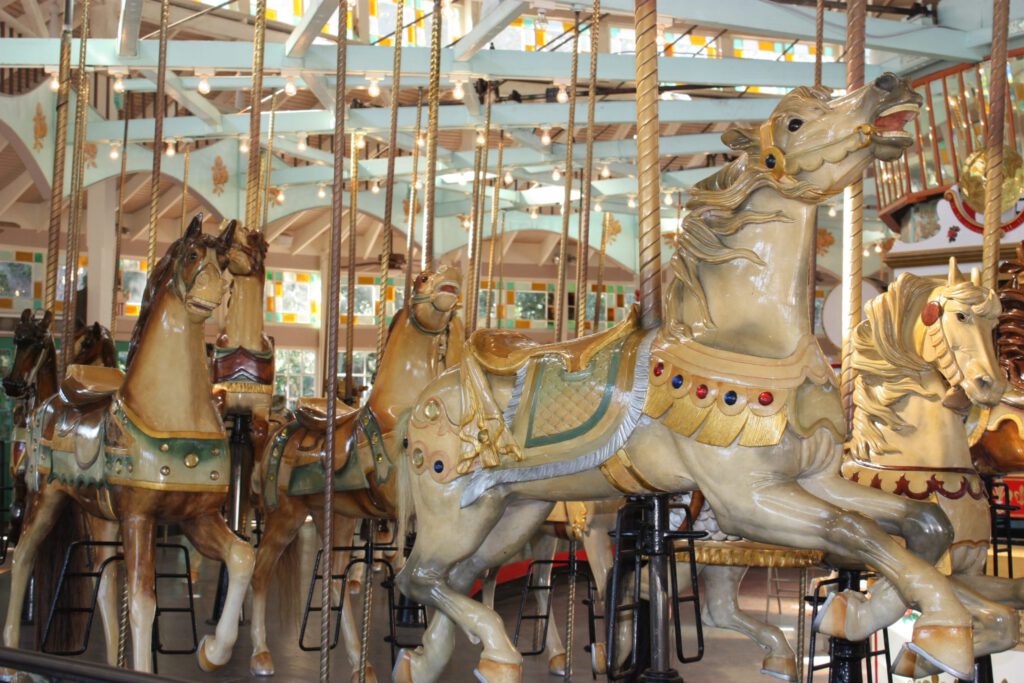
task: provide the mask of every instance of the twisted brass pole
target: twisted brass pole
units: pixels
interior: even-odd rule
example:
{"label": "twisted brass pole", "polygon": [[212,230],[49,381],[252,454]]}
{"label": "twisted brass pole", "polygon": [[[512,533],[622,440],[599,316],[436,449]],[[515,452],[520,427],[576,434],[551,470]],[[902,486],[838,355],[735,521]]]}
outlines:
{"label": "twisted brass pole", "polygon": [[576,274],[576,309],[575,333],[577,337],[583,336],[587,315],[586,307],[589,260],[589,243],[592,196],[593,164],[593,152],[597,82],[597,68],[599,44],[600,14],[600,0],[594,0],[590,28],[590,56],[587,107],[587,124],[586,155],[584,166],[582,185],[582,210],[580,220]]}
{"label": "twisted brass pole", "polygon": [[479,225],[479,200],[481,180],[482,152],[481,145],[475,145],[472,173],[473,179],[471,195],[471,207],[470,224],[467,236],[467,267],[464,276],[463,299],[464,303],[465,335],[467,339],[475,328],[476,314],[476,302],[474,276],[478,259],[476,248]]}
{"label": "twisted brass pole", "polygon": [[569,225],[572,212],[571,192],[575,174],[573,166],[573,151],[575,140],[575,105],[577,97],[580,20],[580,12],[576,9],[574,17],[568,110],[568,122],[566,130],[566,146],[564,184],[564,197],[562,207],[562,222],[560,239],[555,298],[555,316],[554,335],[556,343],[564,339],[567,268]]}
{"label": "twisted brass pole", "polygon": [[347,282],[346,317],[344,398],[346,402],[353,403],[355,396],[353,367],[355,319],[356,257],[356,234],[357,226],[358,178],[359,172],[357,142],[357,134],[354,130],[350,136],[350,170],[349,177],[350,205],[348,213],[347,253]]}
{"label": "twisted brass pole", "polygon": [[154,128],[152,170],[150,193],[149,231],[147,249],[147,262],[151,273],[156,264],[156,251],[158,227],[158,213],[161,166],[163,150],[163,127],[166,104],[165,99],[165,87],[167,64],[167,51],[169,11],[169,0],[161,0],[161,10],[159,32],[158,63],[156,91],[154,102]]}
{"label": "twisted brass pole", "polygon": [[[851,366],[852,354],[852,335],[861,318],[862,301],[861,292],[863,257],[862,225],[863,221],[863,180],[859,179],[844,191],[844,203],[843,283],[845,304],[841,378],[841,394],[848,421],[852,418],[852,402],[855,374]],[[848,0],[846,49],[847,69],[847,92],[853,91],[863,85],[864,79],[866,0]]]}
{"label": "twisted brass pole", "polygon": [[115,267],[111,305],[110,332],[112,338],[116,338],[118,294],[121,288],[121,273],[120,262],[122,242],[121,235],[121,222],[125,198],[127,172],[128,140],[128,126],[130,118],[130,110],[129,105],[131,99],[126,92],[123,104],[124,122],[121,148],[117,206],[115,210],[114,231],[114,267]]}
{"label": "twisted brass pole", "polygon": [[989,105],[986,146],[986,173],[983,248],[983,284],[994,289],[997,285],[1000,242],[1003,233],[1001,216],[1002,212],[1002,194],[1004,179],[1003,158],[1004,130],[1006,112],[1007,68],[1006,69],[1009,10],[1009,0],[993,0],[993,25],[989,91]]}
{"label": "twisted brass pole", "polygon": [[428,90],[428,113],[426,161],[426,182],[424,208],[424,231],[422,247],[421,270],[433,270],[434,256],[434,237],[438,132],[440,61],[441,54],[442,0],[434,0],[433,12],[431,20],[431,48]]}
{"label": "twisted brass pole", "polygon": [[89,0],[83,0],[79,60],[77,71],[76,119],[74,129],[70,212],[67,225],[64,283],[64,300],[60,376],[66,370],[69,359],[73,357],[72,347],[76,320],[79,246],[84,194],[85,151],[90,93],[90,85],[86,68],[87,46],[89,30]]}
{"label": "twisted brass pole", "polygon": [[186,143],[185,147],[184,158],[183,183],[180,210],[181,214],[180,219],[180,235],[184,235],[186,224],[186,211],[189,182],[190,160],[190,145]]}
{"label": "twisted brass pole", "polygon": [[45,266],[44,310],[55,312],[61,221],[64,208],[64,181],[68,128],[70,84],[71,73],[70,62],[72,39],[73,9],[73,0],[65,0],[63,23],[60,44],[58,77],[59,87],[56,99],[54,153],[51,182],[50,205],[47,248]]}
{"label": "twisted brass pole", "polygon": [[612,215],[606,211],[603,215],[601,232],[598,268],[596,283],[595,304],[593,321],[595,332],[600,331],[600,326],[603,321],[604,315],[603,301],[606,254],[609,237],[608,225]]}
{"label": "twisted brass pole", "polygon": [[[386,300],[391,257],[393,249],[393,216],[395,161],[397,150],[397,134],[401,71],[402,31],[396,30],[394,38],[394,53],[392,77],[389,141],[385,186],[384,226],[380,256],[380,279],[377,318],[378,327],[377,344],[377,358],[379,364],[388,336],[388,327],[386,319]],[[400,26],[404,18],[404,0],[396,0],[396,26]]]}
{"label": "twisted brass pole", "polygon": [[[481,151],[480,188],[475,209],[476,223],[474,251],[476,258],[472,266],[471,276],[472,280],[473,310],[471,319],[472,325],[467,324],[467,336],[478,326],[480,286],[482,263],[481,252],[487,190],[486,181],[489,165],[489,150],[493,100],[492,95],[492,85],[488,81],[485,92],[486,103],[485,111],[484,144]],[[500,181],[500,171],[495,188],[499,189]],[[471,317],[467,316],[467,322]]]}
{"label": "twisted brass pole", "polygon": [[661,253],[659,141],[660,127],[658,113],[659,90],[657,68],[657,25],[656,0],[636,0],[635,9],[637,91],[636,96],[637,107],[638,193],[640,260],[640,296],[641,322],[645,330],[657,326],[661,320]]}
{"label": "twisted brass pole", "polygon": [[[809,266],[807,277],[807,308],[812,332],[815,318],[817,254],[817,241],[816,237],[810,241],[808,257]],[[822,84],[824,12],[824,0],[817,0],[816,9],[815,56],[814,86],[819,88]]]}
{"label": "twisted brass pole", "polygon": [[816,5],[815,51],[815,60],[814,83],[816,87],[822,85],[823,55],[824,6],[824,0],[817,0]]}
{"label": "twisted brass pole", "polygon": [[256,0],[253,45],[253,56],[249,136],[249,157],[247,161],[245,225],[251,228],[259,224],[258,218],[259,208],[259,187],[261,136],[260,129],[261,125],[264,53],[266,25],[266,0]]}
{"label": "twisted brass pole", "polygon": [[503,168],[504,132],[499,130],[499,138],[496,177],[492,200],[487,279],[486,314],[486,327],[491,327],[494,284],[493,277],[495,245],[495,241],[498,224],[498,217],[500,202],[500,195],[502,183]]}
{"label": "twisted brass pole", "polygon": [[419,174],[418,166],[420,153],[421,119],[423,96],[423,90],[421,86],[418,91],[415,119],[415,135],[412,161],[413,166],[409,197],[409,206],[407,219],[406,244],[406,259],[404,276],[403,307],[410,306],[412,286],[413,251],[417,211]]}
{"label": "twisted brass pole", "polygon": [[505,293],[504,266],[505,244],[504,240],[507,212],[503,211],[502,213],[498,241],[501,247],[498,253],[498,289],[496,311],[496,319],[497,327],[501,328],[504,321],[504,301]]}
{"label": "twisted brass pole", "polygon": [[261,155],[262,160],[260,165],[259,186],[259,193],[263,199],[257,202],[257,213],[254,217],[255,223],[252,227],[265,232],[268,220],[270,196],[269,190],[272,171],[274,129],[275,131],[277,92],[271,96],[271,102],[268,126],[268,141],[265,155]]}
{"label": "twisted brass pole", "polygon": [[[328,299],[324,307],[324,317],[327,322],[327,337],[325,347],[327,375],[325,379],[327,424],[334,425],[337,414],[338,335],[339,317],[341,244],[343,209],[347,55],[347,32],[348,0],[338,0],[338,44],[336,54],[335,120],[334,125],[333,148],[332,216],[330,238],[328,284]],[[323,458],[324,496],[322,512],[323,522],[321,532],[321,567],[320,655],[319,683],[330,683],[331,565],[331,553],[333,545],[333,501],[334,478],[333,455],[335,448],[335,429],[326,429],[324,447],[328,457]]]}

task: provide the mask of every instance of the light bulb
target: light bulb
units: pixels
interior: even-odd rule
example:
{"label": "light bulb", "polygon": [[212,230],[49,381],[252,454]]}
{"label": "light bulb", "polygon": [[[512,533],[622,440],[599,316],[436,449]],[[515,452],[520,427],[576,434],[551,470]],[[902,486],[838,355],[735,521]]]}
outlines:
{"label": "light bulb", "polygon": [[239,144],[239,152],[242,154],[248,154],[250,150],[248,139],[243,137]]}
{"label": "light bulb", "polygon": [[870,253],[868,249],[864,249],[863,252],[863,256],[865,257],[869,257],[870,255]]}
{"label": "light bulb", "polygon": [[552,174],[552,179],[555,183],[561,180],[561,172],[557,167],[553,169]]}
{"label": "light bulb", "polygon": [[356,133],[356,140],[355,144],[356,148],[360,150],[365,149],[366,145],[365,136],[361,133]]}
{"label": "light bulb", "polygon": [[166,148],[165,153],[167,157],[172,157],[176,155],[176,147],[174,141],[168,141],[166,144]]}
{"label": "light bulb", "polygon": [[326,190],[324,185],[320,185],[318,189],[318,193],[317,194],[320,199],[325,199],[326,197]]}
{"label": "light bulb", "polygon": [[513,182],[513,177],[510,171],[506,170],[504,174],[503,179],[505,185],[511,185]]}
{"label": "light bulb", "polygon": [[374,194],[379,194],[380,190],[380,185],[379,181],[374,181],[374,182],[371,186],[371,192]]}
{"label": "light bulb", "polygon": [[600,177],[606,179],[610,177],[611,173],[609,166],[606,163],[601,169],[600,173]]}
{"label": "light bulb", "polygon": [[559,83],[558,88],[558,92],[556,98],[558,103],[565,104],[569,102],[569,96],[566,89],[565,85]]}
{"label": "light bulb", "polygon": [[552,140],[550,134],[549,128],[542,129],[541,143],[546,146],[551,144]]}
{"label": "light bulb", "polygon": [[537,220],[538,216],[538,211],[536,207],[532,207],[530,211],[530,216],[531,220]]}
{"label": "light bulb", "polygon": [[600,202],[596,202],[594,205],[594,211],[599,213],[603,212],[603,208]]}
{"label": "light bulb", "polygon": [[468,218],[464,218],[462,222],[462,227],[467,230],[471,227],[471,222]]}
{"label": "light bulb", "polygon": [[671,206],[673,203],[673,198],[671,193],[666,193],[664,197],[664,204],[667,206]]}
{"label": "light bulb", "polygon": [[452,93],[454,98],[461,100],[464,98],[465,94],[462,82],[460,81],[454,81],[454,85]]}
{"label": "light bulb", "polygon": [[115,78],[113,85],[113,90],[117,93],[124,93],[125,89],[123,78],[119,73]]}
{"label": "light bulb", "polygon": [[51,74],[51,78],[49,84],[51,91],[55,92],[59,91],[60,86],[59,75],[56,71]]}
{"label": "light bulb", "polygon": [[295,96],[297,93],[297,88],[294,82],[294,77],[290,75],[286,77],[286,83],[284,89],[285,93],[289,96]]}
{"label": "light bulb", "polygon": [[882,251],[882,247],[881,243],[876,243],[874,247],[875,254],[876,253],[881,253]]}
{"label": "light bulb", "polygon": [[426,142],[425,137],[421,134],[417,137],[416,144],[421,147],[425,146]]}
{"label": "light bulb", "polygon": [[460,175],[460,176],[458,180],[458,184],[461,186],[465,186],[468,182],[467,178],[465,174]]}
{"label": "light bulb", "polygon": [[486,144],[486,139],[483,131],[478,129],[477,134],[475,140],[476,146],[482,146]]}
{"label": "light bulb", "polygon": [[201,94],[205,95],[211,93],[211,88],[210,83],[208,77],[204,75],[205,76],[201,76],[197,84],[197,91]]}
{"label": "light bulb", "polygon": [[308,146],[306,133],[301,133],[298,138],[297,145],[297,149],[300,151],[306,151]]}
{"label": "light bulb", "polygon": [[284,189],[279,189],[275,197],[275,200],[278,205],[283,205],[285,198]]}
{"label": "light bulb", "polygon": [[628,199],[628,207],[632,209],[637,207],[637,203],[636,198],[634,195],[630,195]]}
{"label": "light bulb", "polygon": [[111,143],[109,157],[112,160],[116,160],[120,157],[119,146],[117,143]]}
{"label": "light bulb", "polygon": [[418,190],[422,189],[422,182],[420,179],[416,179],[414,183],[414,188]]}
{"label": "light bulb", "polygon": [[378,84],[380,79],[373,78],[369,79],[370,84],[367,90],[368,96],[375,98],[380,96],[381,92],[379,85]]}

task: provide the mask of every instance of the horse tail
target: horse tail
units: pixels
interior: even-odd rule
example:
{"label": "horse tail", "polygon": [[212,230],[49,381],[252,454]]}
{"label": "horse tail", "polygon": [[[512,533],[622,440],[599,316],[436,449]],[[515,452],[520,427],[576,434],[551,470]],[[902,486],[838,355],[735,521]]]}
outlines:
{"label": "horse tail", "polygon": [[78,649],[84,641],[87,619],[87,613],[65,611],[88,604],[92,596],[93,581],[80,579],[66,579],[63,586],[59,585],[61,571],[68,558],[67,573],[77,573],[91,570],[91,553],[80,546],[68,557],[68,553],[74,543],[90,539],[85,514],[77,504],[71,502],[64,505],[55,524],[45,540],[39,544],[34,565],[35,601],[34,609],[35,615],[36,643],[42,643],[45,627],[51,613],[51,607],[56,609],[45,645],[45,651],[63,652]]}

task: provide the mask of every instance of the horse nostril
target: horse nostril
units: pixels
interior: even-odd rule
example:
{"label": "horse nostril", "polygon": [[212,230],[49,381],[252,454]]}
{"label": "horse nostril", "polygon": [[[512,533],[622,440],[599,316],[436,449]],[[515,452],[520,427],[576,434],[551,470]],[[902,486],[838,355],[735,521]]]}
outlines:
{"label": "horse nostril", "polygon": [[891,92],[895,90],[899,82],[899,80],[897,76],[890,72],[886,72],[879,77],[873,82],[875,86],[887,92]]}
{"label": "horse nostril", "polygon": [[991,376],[987,375],[983,375],[976,378],[976,383],[979,389],[987,389],[991,388],[994,384],[994,380]]}

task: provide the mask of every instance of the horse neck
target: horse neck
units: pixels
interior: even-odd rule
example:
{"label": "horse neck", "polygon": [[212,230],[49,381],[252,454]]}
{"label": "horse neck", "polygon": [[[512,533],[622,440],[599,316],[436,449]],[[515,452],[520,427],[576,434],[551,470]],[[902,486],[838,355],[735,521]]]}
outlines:
{"label": "horse neck", "polygon": [[695,294],[687,289],[682,292],[682,306],[666,312],[670,323],[681,323],[694,330],[694,337],[702,343],[723,350],[771,358],[783,358],[791,355],[801,340],[811,333],[809,309],[809,269],[811,249],[815,247],[815,206],[783,197],[768,187],[753,193],[740,209],[761,212],[781,212],[788,220],[748,224],[724,240],[731,248],[750,249],[765,263],[760,264],[739,258],[722,264],[702,263],[698,266],[698,276],[703,284],[713,327],[699,332],[701,313]]}
{"label": "horse neck", "polygon": [[385,431],[393,427],[401,413],[414,403],[419,393],[444,369],[438,351],[439,336],[425,333],[416,327],[409,318],[409,311],[403,308],[396,315],[386,347],[378,364],[377,374],[367,402]]}
{"label": "horse neck", "polygon": [[41,365],[36,375],[35,382],[35,398],[34,405],[30,405],[29,408],[31,410],[45,400],[57,393],[58,387],[56,357],[56,352],[52,339],[47,341],[45,350],[46,356]]}
{"label": "horse neck", "polygon": [[204,343],[204,324],[190,321],[184,303],[165,287],[155,298],[121,389],[121,396],[128,407],[149,427],[168,432],[221,432],[222,426],[211,399],[212,391]]}
{"label": "horse neck", "polygon": [[232,288],[225,316],[223,334],[227,339],[229,346],[258,351],[264,350],[264,287],[263,278],[255,275],[234,275]]}

